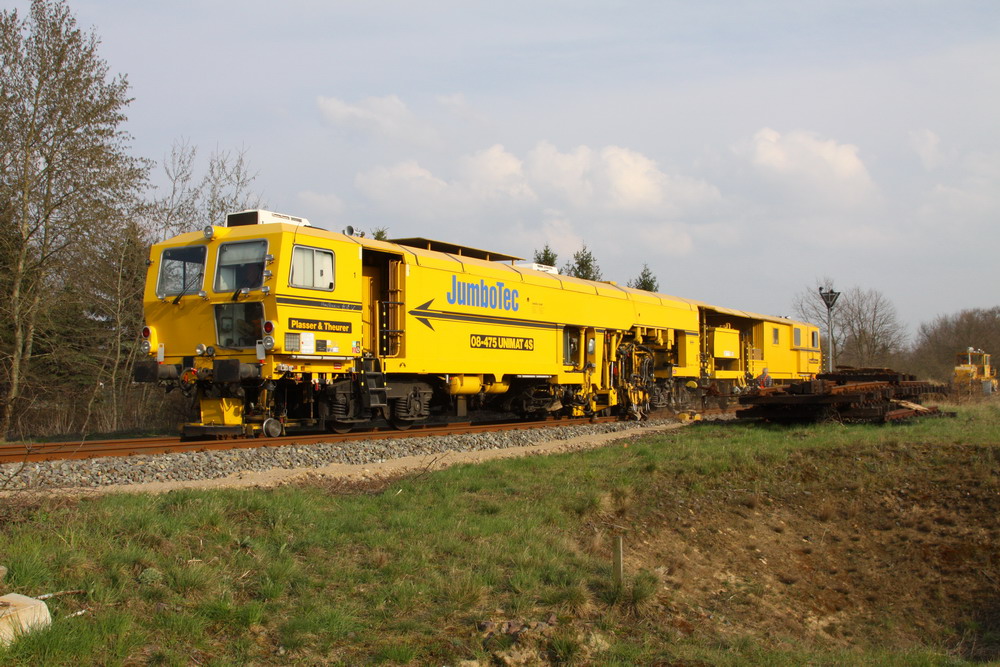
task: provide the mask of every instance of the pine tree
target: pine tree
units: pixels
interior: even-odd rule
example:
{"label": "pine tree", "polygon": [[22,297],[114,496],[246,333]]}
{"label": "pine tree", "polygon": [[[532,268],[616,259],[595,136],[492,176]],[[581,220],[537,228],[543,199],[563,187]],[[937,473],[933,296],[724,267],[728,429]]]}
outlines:
{"label": "pine tree", "polygon": [[547,242],[541,250],[535,250],[533,261],[538,264],[549,266],[557,266],[557,255],[551,248]]}
{"label": "pine tree", "polygon": [[634,279],[627,282],[628,287],[653,292],[657,292],[659,288],[658,280],[645,262],[643,268],[639,276]]}
{"label": "pine tree", "polygon": [[584,244],[580,250],[574,253],[572,261],[565,264],[562,270],[563,274],[583,279],[598,281],[602,280],[602,275],[596,260],[585,244]]}

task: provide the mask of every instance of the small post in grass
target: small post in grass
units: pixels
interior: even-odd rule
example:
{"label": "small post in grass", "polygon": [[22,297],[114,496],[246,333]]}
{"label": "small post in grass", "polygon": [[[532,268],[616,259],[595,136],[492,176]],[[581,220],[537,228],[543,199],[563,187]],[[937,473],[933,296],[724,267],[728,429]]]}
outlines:
{"label": "small post in grass", "polygon": [[614,581],[617,586],[622,586],[624,579],[623,552],[623,534],[618,534],[615,538],[613,552],[613,575]]}

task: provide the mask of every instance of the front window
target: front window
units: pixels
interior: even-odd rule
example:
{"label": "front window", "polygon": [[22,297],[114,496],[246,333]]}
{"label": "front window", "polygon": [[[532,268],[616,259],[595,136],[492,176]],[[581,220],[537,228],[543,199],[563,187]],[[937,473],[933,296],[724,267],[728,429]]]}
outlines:
{"label": "front window", "polygon": [[779,329],[775,327],[772,330],[772,342],[774,345],[778,345],[780,341]]}
{"label": "front window", "polygon": [[236,348],[253,347],[262,338],[263,304],[259,302],[245,302],[243,303],[221,304],[215,306],[217,337],[217,344],[224,348]]}
{"label": "front window", "polygon": [[255,289],[262,286],[267,244],[265,240],[223,244],[220,248],[218,266],[216,274],[215,292],[234,292],[242,288]]}
{"label": "front window", "polygon": [[204,245],[197,246],[168,248],[162,252],[160,271],[158,279],[157,292],[159,296],[172,296],[197,293],[201,288],[204,276],[206,249]]}
{"label": "front window", "polygon": [[334,290],[334,252],[307,247],[295,246],[293,252],[292,263],[289,281],[291,286],[327,290]]}

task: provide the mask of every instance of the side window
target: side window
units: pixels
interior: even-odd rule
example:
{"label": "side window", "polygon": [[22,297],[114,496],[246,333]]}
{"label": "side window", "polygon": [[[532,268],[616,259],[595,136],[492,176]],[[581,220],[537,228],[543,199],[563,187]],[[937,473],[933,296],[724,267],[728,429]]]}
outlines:
{"label": "side window", "polygon": [[243,288],[254,289],[262,287],[267,244],[265,240],[228,243],[220,246],[218,264],[216,273],[215,292],[231,292]]}
{"label": "side window", "polygon": [[300,246],[293,248],[293,253],[289,285],[313,289],[334,290],[334,253],[330,251]]}
{"label": "side window", "polygon": [[817,331],[813,331],[811,336],[812,340],[812,347],[815,348],[819,348],[819,335]]}
{"label": "side window", "polygon": [[801,347],[801,328],[793,328],[793,339],[795,347]]}
{"label": "side window", "polygon": [[780,342],[779,329],[775,326],[772,330],[772,343],[777,346]]}
{"label": "side window", "polygon": [[563,365],[572,365],[576,363],[579,354],[580,336],[579,330],[573,329],[568,327],[564,329],[564,354]]}

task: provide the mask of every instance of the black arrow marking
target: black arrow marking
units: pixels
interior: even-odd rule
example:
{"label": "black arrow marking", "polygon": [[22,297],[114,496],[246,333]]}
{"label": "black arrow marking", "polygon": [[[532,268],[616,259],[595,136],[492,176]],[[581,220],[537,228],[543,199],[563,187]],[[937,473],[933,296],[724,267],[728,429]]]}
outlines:
{"label": "black arrow marking", "polygon": [[427,317],[421,317],[421,315],[426,315],[434,299],[429,300],[429,301],[413,310],[411,310],[409,314],[413,315],[422,323],[433,331],[434,329]]}
{"label": "black arrow marking", "polygon": [[442,320],[462,322],[470,322],[484,324],[496,324],[508,326],[542,329],[560,329],[564,326],[557,323],[501,317],[489,314],[458,313],[442,311],[431,310],[430,307],[434,298],[407,313],[413,316],[433,331],[436,331],[429,320]]}

